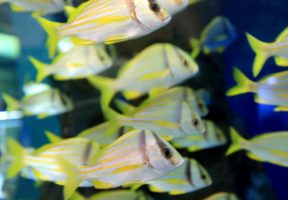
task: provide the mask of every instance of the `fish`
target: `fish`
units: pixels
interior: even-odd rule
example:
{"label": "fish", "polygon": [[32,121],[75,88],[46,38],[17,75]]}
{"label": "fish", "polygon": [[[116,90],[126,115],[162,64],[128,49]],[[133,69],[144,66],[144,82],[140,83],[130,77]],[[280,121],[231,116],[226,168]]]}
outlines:
{"label": "fish", "polygon": [[24,90],[25,95],[34,95],[38,93],[44,92],[50,90],[51,88],[50,86],[44,83],[34,82],[29,82],[25,83],[23,87],[23,92]]}
{"label": "fish", "polygon": [[123,190],[117,189],[119,190],[107,191],[103,191],[86,198],[78,192],[74,194],[71,198],[71,200],[110,200],[114,199],[121,200],[149,200],[143,192],[139,192],[127,190]]}
{"label": "fish", "polygon": [[193,50],[192,55],[193,58],[196,58],[202,50],[203,50],[205,54],[209,54],[214,52],[218,52],[222,53],[225,49],[235,41],[237,37],[237,33],[235,28],[228,18],[221,16],[217,16],[206,26],[201,34],[199,39],[195,38],[191,38],[190,41],[191,46]]}
{"label": "fish", "polygon": [[[152,90],[156,90],[160,88],[168,88],[180,83],[196,75],[199,70],[197,63],[192,59],[190,55],[181,49],[169,43],[158,43],[147,47],[125,64],[119,71],[116,79],[94,75],[87,78],[90,83],[101,91],[101,105],[104,112],[109,114],[109,104],[115,94],[116,93],[121,91],[125,97],[125,98],[130,100],[141,96]],[[155,59],[150,59],[152,57]]]}
{"label": "fish", "polygon": [[253,68],[253,75],[254,77],[258,76],[267,60],[271,57],[274,57],[274,59],[277,65],[282,66],[288,66],[288,53],[287,49],[288,33],[288,28],[285,28],[279,35],[274,42],[269,43],[261,41],[250,34],[246,32],[246,36],[250,46],[255,53],[256,54],[253,65],[252,70]]}
{"label": "fish", "polygon": [[43,15],[46,14],[50,14],[60,12],[64,10],[66,3],[67,5],[67,0],[1,0],[0,3],[10,3],[11,9],[15,12],[32,12]]}
{"label": "fish", "polygon": [[164,176],[154,180],[147,182],[149,189],[153,192],[167,192],[171,195],[178,195],[187,193],[191,192],[210,186],[212,183],[211,177],[201,164],[199,164],[196,160],[192,159],[185,158],[184,163],[178,168],[172,172]]}
{"label": "fish", "polygon": [[110,130],[111,126],[113,126],[113,123],[109,121],[108,121],[92,127],[91,127],[85,130],[84,130],[77,135],[77,137],[81,137],[93,140],[102,145],[107,145],[113,142],[119,137],[123,135],[125,133],[132,130],[132,128],[127,126],[123,126],[119,128],[116,128],[115,132]]}
{"label": "fish", "polygon": [[[48,171],[55,169],[58,164],[58,158],[59,154],[64,158],[68,160],[75,165],[79,165],[80,166],[89,164],[89,162],[93,162],[93,156],[98,152],[100,148],[99,144],[91,140],[84,138],[74,138],[62,140],[58,142],[54,142],[43,146],[37,150],[22,147],[15,139],[9,138],[8,141],[8,152],[12,158],[12,164],[8,167],[7,174],[8,178],[14,177],[23,169],[23,174],[32,180],[37,179],[51,181],[56,181],[57,178],[53,179],[53,175],[54,174]],[[51,173],[51,176],[48,175]],[[29,168],[31,169],[24,169]]]}
{"label": "fish", "polygon": [[103,1],[95,0],[90,0],[77,7],[73,13],[71,14],[66,23],[53,22],[36,15],[34,17],[48,34],[47,45],[50,57],[54,56],[57,44],[59,40],[65,37],[70,37],[75,44],[87,44],[102,43],[109,44],[121,42],[132,39],[135,39],[147,35],[164,26],[171,20],[171,15],[165,10],[162,7],[159,0],[107,0]]}
{"label": "fish", "polygon": [[261,162],[266,162],[285,167],[288,167],[288,148],[287,143],[288,131],[283,131],[273,132],[261,134],[252,138],[248,140],[244,138],[233,128],[230,129],[232,143],[228,150],[227,149],[226,155],[230,155],[240,150],[244,150],[247,151],[247,156],[251,159]]}
{"label": "fish", "polygon": [[158,178],[178,168],[184,161],[181,155],[167,142],[161,139],[156,133],[146,130],[136,130],[134,131],[130,131],[119,138],[111,144],[104,148],[102,155],[95,163],[95,165],[86,167],[81,169],[82,179],[95,179],[106,184],[100,185],[96,183],[95,188],[112,188],[124,185],[128,185],[134,183],[141,183]]}
{"label": "fish", "polygon": [[223,145],[227,142],[226,138],[223,132],[213,121],[207,120],[203,120],[205,126],[205,130],[204,134],[198,135],[191,135],[183,137],[172,139],[172,143],[175,148],[187,148],[188,152],[193,152],[201,150],[206,149],[217,147]]}
{"label": "fish", "polygon": [[216,193],[204,199],[205,200],[239,200],[239,199],[236,194],[232,193],[224,192],[219,192],[217,193]]}
{"label": "fish", "polygon": [[[99,150],[99,146],[96,142],[95,154],[91,145],[91,141],[84,138],[74,138],[50,144],[41,148],[33,155],[27,155],[25,149],[13,139],[8,140],[8,147],[10,154],[14,156],[14,159],[8,170],[8,177],[14,177],[23,167],[28,166],[32,167],[41,173],[37,177],[43,180],[51,181],[64,186],[64,200],[69,199],[78,187],[89,187],[93,186],[98,189],[113,188],[123,185],[137,182],[142,183],[162,176],[179,167],[184,161],[181,155],[168,143],[162,140],[159,136],[152,132],[148,131],[132,131],[125,134],[109,145],[104,148]],[[82,141],[90,141],[87,143]]]}
{"label": "fish", "polygon": [[288,87],[288,71],[285,71],[277,73],[271,74],[256,82],[251,81],[250,79],[237,68],[234,68],[233,75],[237,83],[237,85],[228,90],[226,94],[228,96],[233,96],[246,93],[255,93],[255,102],[262,104],[276,106],[274,111],[288,111],[288,103],[287,99]]}
{"label": "fish", "polygon": [[138,107],[134,108],[134,112],[132,109],[126,109],[127,106],[122,108],[121,110],[131,110],[131,112],[125,115],[118,115],[113,119],[117,118],[119,125],[132,127],[136,129],[148,129],[153,131],[160,135],[163,139],[168,140],[189,135],[201,135],[205,130],[204,125],[198,113],[194,110],[195,106],[198,107],[198,105],[195,101],[195,97],[191,89],[184,87],[177,87],[163,91],[165,92],[160,92],[155,95],[151,94],[149,98],[141,103]]}
{"label": "fish", "polygon": [[61,93],[59,89],[51,88],[47,89],[49,90],[40,91],[36,93],[27,95],[25,96],[20,100],[18,100],[9,95],[5,93],[2,94],[2,97],[7,105],[7,111],[19,110],[20,109],[23,113],[24,115],[29,116],[36,116],[40,119],[41,119],[55,115],[58,115],[69,111],[73,109],[73,105],[72,102],[65,94]]}
{"label": "fish", "polygon": [[37,76],[36,81],[40,82],[48,76],[51,75],[57,80],[62,80],[79,79],[87,77],[87,76],[100,73],[112,66],[112,60],[106,51],[104,45],[88,45],[86,46],[76,46],[66,52],[60,54],[55,58],[53,60],[51,64],[46,64],[37,60],[36,58],[30,57],[29,58],[31,62],[37,70]]}

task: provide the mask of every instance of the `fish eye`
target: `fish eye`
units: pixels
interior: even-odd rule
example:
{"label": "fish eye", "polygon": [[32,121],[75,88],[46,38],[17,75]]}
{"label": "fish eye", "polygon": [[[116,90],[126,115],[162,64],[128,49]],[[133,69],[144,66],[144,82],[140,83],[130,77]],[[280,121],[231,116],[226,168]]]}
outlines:
{"label": "fish eye", "polygon": [[205,180],[207,177],[205,174],[201,174],[201,179]]}
{"label": "fish eye", "polygon": [[150,5],[150,9],[154,12],[159,12],[160,10],[160,6],[155,2],[151,2]]}
{"label": "fish eye", "polygon": [[165,157],[165,158],[170,159],[172,156],[172,151],[171,153],[170,149],[166,148],[163,149],[163,153]]}
{"label": "fish eye", "polygon": [[188,66],[188,62],[185,58],[183,61],[183,65],[186,66]]}
{"label": "fish eye", "polygon": [[199,120],[197,119],[193,119],[192,122],[192,123],[196,128],[199,124]]}

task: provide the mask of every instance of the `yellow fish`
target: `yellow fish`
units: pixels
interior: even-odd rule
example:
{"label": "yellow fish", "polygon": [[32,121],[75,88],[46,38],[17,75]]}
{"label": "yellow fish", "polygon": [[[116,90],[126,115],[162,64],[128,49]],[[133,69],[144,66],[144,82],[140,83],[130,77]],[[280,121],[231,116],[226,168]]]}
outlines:
{"label": "yellow fish", "polygon": [[113,79],[96,76],[88,77],[88,80],[92,85],[101,90],[101,104],[105,113],[109,113],[109,104],[115,93],[121,91],[127,99],[131,99],[139,97],[156,88],[167,88],[180,83],[196,75],[199,70],[198,66],[188,53],[171,44],[165,43],[160,43],[149,46],[138,54],[120,69],[117,78]]}
{"label": "yellow fish", "polygon": [[48,14],[60,12],[64,10],[65,4],[65,0],[0,0],[0,4],[3,3],[10,3],[12,10],[16,12],[35,12],[39,14]]}
{"label": "yellow fish", "polygon": [[223,192],[219,192],[217,193],[216,193],[204,199],[205,200],[239,200],[239,199],[236,195],[232,193]]}
{"label": "yellow fish", "polygon": [[234,77],[237,83],[237,85],[228,90],[227,95],[232,96],[251,92],[255,94],[255,100],[257,103],[277,106],[274,110],[277,111],[288,111],[288,95],[287,97],[288,91],[288,71],[281,72],[269,75],[257,82],[254,82],[248,79],[239,69],[235,68],[234,71]]}
{"label": "yellow fish", "polygon": [[185,136],[190,135],[200,135],[205,131],[204,125],[198,113],[195,112],[195,106],[198,106],[195,101],[195,97],[192,91],[187,88],[181,87],[176,87],[157,93],[157,95],[150,95],[150,97],[133,110],[131,108],[126,109],[127,105],[120,110],[130,110],[129,114],[123,115],[119,115],[115,116],[114,121],[116,117],[118,122],[121,126],[130,126],[136,129],[147,129],[151,130],[155,132],[167,140],[172,138],[176,138]]}
{"label": "yellow fish", "polygon": [[47,64],[43,63],[32,57],[29,58],[33,64],[37,71],[37,82],[41,81],[49,75],[53,75],[55,79],[60,80],[78,79],[87,77],[87,76],[100,73],[105,70],[112,66],[112,60],[107,53],[103,45],[89,45],[87,46],[76,46],[66,52],[60,54],[53,60],[51,64]]}
{"label": "yellow fish", "polygon": [[28,167],[33,169],[28,173],[29,170],[23,172],[29,178],[34,179],[38,179],[50,181],[58,181],[57,173],[61,175],[60,171],[53,173],[51,172],[59,166],[58,159],[59,154],[60,156],[68,160],[75,165],[80,165],[78,166],[87,165],[94,160],[91,160],[95,154],[99,152],[99,145],[93,141],[85,138],[76,138],[68,139],[53,143],[42,146],[40,149],[36,150],[37,151],[22,147],[15,139],[10,138],[8,141],[8,151],[11,155],[12,159],[12,163],[9,167],[7,171],[7,177],[13,177],[19,173],[21,169]]}
{"label": "yellow fish", "polygon": [[248,151],[247,156],[252,159],[258,161],[263,162],[267,162],[285,167],[288,167],[288,148],[287,144],[288,132],[284,131],[268,133],[263,134],[256,136],[251,139],[247,140],[240,136],[235,129],[231,128],[231,135],[232,143],[230,147],[227,151],[226,155],[229,155],[235,152],[240,150],[244,150]]}
{"label": "yellow fish", "polygon": [[206,170],[195,160],[186,158],[185,161],[180,167],[166,175],[157,179],[145,183],[149,185],[149,189],[154,192],[167,192],[171,195],[178,195],[187,193],[191,192],[207,187],[212,184],[211,178],[210,177]]}
{"label": "yellow fish", "polygon": [[22,167],[29,166],[40,172],[37,178],[48,181],[52,181],[60,185],[64,185],[64,195],[65,199],[69,199],[73,194],[78,186],[83,187],[89,187],[93,186],[100,189],[117,187],[123,185],[137,182],[142,183],[157,178],[166,174],[180,166],[184,161],[180,154],[169,144],[163,140],[153,132],[145,131],[133,131],[123,135],[111,144],[99,151],[98,144],[84,138],[75,138],[54,143],[45,146],[32,155],[27,154],[25,149],[13,140],[8,141],[9,151],[13,156],[14,160],[10,166],[8,173],[10,177],[16,174]]}
{"label": "yellow fish", "polygon": [[213,122],[209,120],[203,120],[205,127],[205,131],[203,134],[199,135],[191,135],[183,137],[173,139],[172,143],[174,147],[179,148],[187,148],[189,152],[193,152],[205,149],[217,147],[223,145],[227,142],[224,134],[222,130]]}
{"label": "yellow fish", "polygon": [[53,56],[55,52],[58,41],[65,37],[71,37],[75,43],[80,44],[104,43],[109,44],[136,38],[146,35],[160,28],[168,23],[171,19],[171,15],[164,9],[158,0],[90,0],[77,7],[76,9],[70,16],[67,22],[65,23],[52,22],[38,16],[34,16],[48,34],[47,46],[49,50],[49,55]]}
{"label": "yellow fish", "polygon": [[59,89],[52,88],[47,85],[47,87],[43,87],[39,90],[34,90],[34,92],[29,94],[25,95],[20,101],[14,98],[7,94],[3,94],[2,96],[4,100],[7,105],[7,111],[17,110],[19,109],[23,111],[24,115],[30,116],[37,115],[37,117],[41,119],[47,117],[64,113],[72,110],[73,106],[72,101],[65,95],[61,93]]}
{"label": "yellow fish", "polygon": [[247,38],[250,45],[253,50],[256,54],[256,56],[254,60],[253,69],[253,74],[255,78],[258,74],[259,74],[265,63],[270,57],[275,57],[276,64],[280,66],[288,66],[288,53],[287,49],[288,35],[288,28],[285,28],[279,35],[274,42],[270,43],[267,43],[260,41],[253,36],[247,33]]}

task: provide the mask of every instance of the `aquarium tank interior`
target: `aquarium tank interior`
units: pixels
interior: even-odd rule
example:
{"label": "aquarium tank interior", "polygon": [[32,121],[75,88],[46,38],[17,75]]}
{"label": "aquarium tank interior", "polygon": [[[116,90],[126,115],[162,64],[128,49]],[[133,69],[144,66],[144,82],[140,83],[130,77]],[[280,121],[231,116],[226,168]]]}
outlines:
{"label": "aquarium tank interior", "polygon": [[288,69],[288,0],[65,0],[0,0],[0,200],[169,200],[288,200]]}

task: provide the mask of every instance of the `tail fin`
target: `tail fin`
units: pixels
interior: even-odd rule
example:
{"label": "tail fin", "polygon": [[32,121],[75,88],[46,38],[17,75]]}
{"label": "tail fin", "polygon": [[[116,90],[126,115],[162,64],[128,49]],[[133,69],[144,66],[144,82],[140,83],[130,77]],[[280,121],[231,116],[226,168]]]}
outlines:
{"label": "tail fin", "polygon": [[64,186],[64,200],[67,200],[71,198],[71,197],[75,192],[77,188],[80,184],[82,181],[80,177],[80,173],[78,167],[74,165],[65,159],[60,156],[59,157],[57,160],[62,170],[66,173],[67,177],[66,182]]}
{"label": "tail fin", "polygon": [[267,60],[270,56],[268,53],[266,53],[264,48],[268,46],[268,43],[264,43],[264,42],[258,40],[258,39],[251,35],[247,33],[246,32],[246,36],[249,43],[251,47],[256,54],[256,56],[253,65],[253,75],[254,77],[258,76],[258,75],[263,67],[263,66]]}
{"label": "tail fin", "polygon": [[253,87],[250,86],[253,86],[254,82],[247,78],[247,76],[241,72],[238,68],[234,68],[233,73],[234,78],[236,81],[238,85],[235,86],[228,90],[226,94],[228,96],[233,96],[249,92],[253,92]]}
{"label": "tail fin", "polygon": [[241,142],[247,141],[243,138],[243,137],[239,135],[239,134],[235,129],[231,127],[230,130],[231,137],[232,143],[228,150],[227,150],[226,154],[227,156],[232,154],[237,151],[241,150],[242,146],[241,147]]}
{"label": "tail fin", "polygon": [[199,55],[201,51],[200,44],[200,40],[199,40],[195,38],[191,38],[190,41],[190,46],[192,47],[192,51],[191,55],[194,60]]}
{"label": "tail fin", "polygon": [[54,143],[62,141],[63,139],[59,136],[49,131],[45,131],[45,134],[48,140],[52,143]]}
{"label": "tail fin", "polygon": [[115,82],[111,79],[95,75],[87,78],[88,81],[95,87],[101,91],[101,106],[104,114],[107,118],[111,120],[115,119],[117,112],[110,108],[110,103],[114,96],[116,92],[115,88],[114,87]]}
{"label": "tail fin", "polygon": [[9,167],[8,168],[7,173],[7,177],[10,178],[15,177],[20,171],[24,166],[24,156],[26,153],[26,152],[25,148],[20,145],[15,139],[9,138],[7,141],[7,146],[8,152],[11,156],[13,160]]}
{"label": "tail fin", "polygon": [[32,63],[37,71],[37,75],[36,80],[37,82],[41,82],[47,75],[45,72],[45,66],[46,68],[47,64],[41,62],[35,58],[33,57],[29,57],[30,62]]}
{"label": "tail fin", "polygon": [[37,15],[33,15],[33,16],[38,22],[42,27],[48,35],[47,43],[46,43],[48,50],[50,58],[51,56],[52,58],[55,54],[57,49],[57,45],[59,41],[61,38],[58,33],[57,28],[64,24],[57,22],[53,22],[41,17]]}
{"label": "tail fin", "polygon": [[4,100],[7,105],[7,109],[5,110],[10,111],[11,111],[15,110],[20,109],[20,102],[16,99],[7,94],[4,93],[2,96]]}

